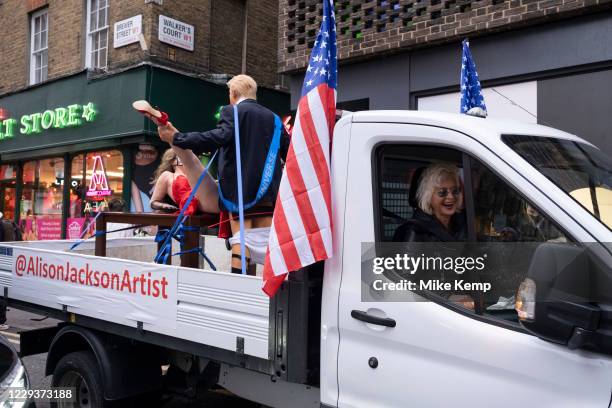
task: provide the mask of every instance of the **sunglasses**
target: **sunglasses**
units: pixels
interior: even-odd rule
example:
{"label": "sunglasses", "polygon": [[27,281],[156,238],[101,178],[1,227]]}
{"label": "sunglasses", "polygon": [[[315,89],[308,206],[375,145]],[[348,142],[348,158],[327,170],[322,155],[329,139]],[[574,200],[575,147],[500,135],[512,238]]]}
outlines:
{"label": "sunglasses", "polygon": [[178,158],[174,160],[173,165],[176,166],[182,166],[183,164]]}
{"label": "sunglasses", "polygon": [[449,192],[451,193],[454,198],[458,197],[461,193],[461,192],[460,188],[456,187],[450,189],[446,188],[441,188],[439,189],[435,192],[438,197],[443,198],[447,197],[447,196]]}

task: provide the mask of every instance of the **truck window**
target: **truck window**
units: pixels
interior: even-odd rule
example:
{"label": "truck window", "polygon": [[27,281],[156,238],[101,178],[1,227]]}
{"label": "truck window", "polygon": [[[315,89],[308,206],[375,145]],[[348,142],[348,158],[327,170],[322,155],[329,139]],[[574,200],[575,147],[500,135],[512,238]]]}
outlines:
{"label": "truck window", "polygon": [[504,135],[503,140],[524,159],[591,213],[601,222],[612,230],[612,165],[609,157],[597,148],[588,144],[571,140],[519,135]]}
{"label": "truck window", "polygon": [[[518,318],[514,308],[516,290],[524,279],[531,261],[531,256],[539,243],[548,242],[556,242],[561,243],[570,241],[558,226],[534,204],[529,201],[488,168],[475,159],[471,159],[471,181],[473,188],[475,239],[483,244],[489,242],[499,248],[503,248],[504,256],[489,260],[495,263],[494,274],[486,276],[479,276],[480,280],[492,283],[492,290],[481,294],[476,301],[475,309],[479,313],[518,324]],[[501,247],[499,243],[508,243]]]}
{"label": "truck window", "polygon": [[479,242],[567,242],[567,238],[553,222],[533,204],[529,202],[489,169],[476,160],[472,159],[471,171],[473,189],[476,237]]}
{"label": "truck window", "polygon": [[461,179],[463,173],[462,166],[462,154],[455,150],[441,147],[429,146],[399,145],[383,145],[377,152],[378,159],[377,168],[379,177],[376,186],[379,193],[377,198],[380,217],[378,221],[379,231],[377,231],[378,240],[384,242],[402,241],[398,236],[398,228],[410,222],[418,208],[416,197],[420,179],[425,169],[434,165],[442,165],[455,166]]}
{"label": "truck window", "polygon": [[[377,241],[382,242],[480,242],[479,247],[502,249],[504,253],[499,256],[487,274],[473,274],[468,277],[472,282],[493,282],[493,290],[483,293],[447,290],[442,293],[431,293],[431,300],[452,305],[464,311],[495,318],[518,325],[518,319],[514,307],[515,294],[527,271],[533,251],[540,242],[569,242],[568,237],[551,219],[534,204],[527,200],[493,171],[475,159],[453,149],[435,146],[383,145],[377,151],[376,209]],[[417,195],[423,184],[433,183],[428,191],[432,201],[437,200],[443,205],[442,211],[452,215],[451,222],[443,226],[439,219],[430,214],[436,213]],[[471,191],[465,192],[465,185],[471,186]],[[456,183],[453,185],[452,174],[456,174]],[[463,168],[464,163],[469,166],[469,173]],[[519,259],[509,264],[507,259]],[[466,174],[470,174],[469,180],[465,180]],[[466,208],[469,202],[472,208]]]}

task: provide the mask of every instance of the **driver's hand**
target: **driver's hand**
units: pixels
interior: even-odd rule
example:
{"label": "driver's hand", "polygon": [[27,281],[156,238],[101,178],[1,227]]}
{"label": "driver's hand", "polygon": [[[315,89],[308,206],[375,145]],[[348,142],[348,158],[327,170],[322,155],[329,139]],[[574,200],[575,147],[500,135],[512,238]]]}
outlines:
{"label": "driver's hand", "polygon": [[467,295],[451,295],[449,298],[450,301],[463,307],[469,310],[474,311],[475,309],[475,304],[473,298]]}

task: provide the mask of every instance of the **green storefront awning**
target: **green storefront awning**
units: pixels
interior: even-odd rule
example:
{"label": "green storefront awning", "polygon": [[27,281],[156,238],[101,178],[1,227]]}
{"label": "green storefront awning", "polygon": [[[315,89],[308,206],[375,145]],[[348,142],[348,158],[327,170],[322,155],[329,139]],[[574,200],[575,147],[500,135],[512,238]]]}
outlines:
{"label": "green storefront awning", "polygon": [[[30,158],[80,149],[108,147],[133,140],[135,136],[148,136],[153,141],[157,129],[151,122],[133,110],[131,105],[134,100],[146,99],[168,113],[174,125],[184,131],[206,130],[214,127],[216,123],[215,114],[220,106],[228,103],[228,91],[226,86],[161,68],[146,65],[103,78],[88,80],[86,72],[53,81],[0,98],[0,160],[4,161],[26,157]],[[289,112],[289,94],[261,88],[257,94],[260,102],[281,115]]]}

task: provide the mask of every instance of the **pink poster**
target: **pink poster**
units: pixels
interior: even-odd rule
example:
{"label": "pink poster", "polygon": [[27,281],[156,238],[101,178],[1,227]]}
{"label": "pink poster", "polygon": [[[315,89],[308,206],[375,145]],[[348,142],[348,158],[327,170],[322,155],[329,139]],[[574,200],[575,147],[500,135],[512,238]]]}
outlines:
{"label": "pink poster", "polygon": [[36,240],[50,240],[61,239],[61,217],[57,216],[36,216],[36,219],[28,218],[25,222],[25,227],[23,233],[23,239],[27,241]]}
{"label": "pink poster", "polygon": [[38,238],[40,240],[50,240],[61,239],[61,217],[43,216],[37,216],[36,219]]}
{"label": "pink poster", "polygon": [[78,218],[67,218],[67,224],[66,235],[67,239],[78,239],[81,233],[81,229],[84,223],[85,218],[80,217]]}
{"label": "pink poster", "polygon": [[[89,218],[82,217],[77,218],[67,218],[67,224],[66,235],[67,239],[79,239],[84,229],[90,221],[93,221],[93,217],[87,217]],[[82,238],[87,238],[91,236],[95,233],[95,224],[96,223],[92,222],[88,229],[88,232],[84,234]]]}

